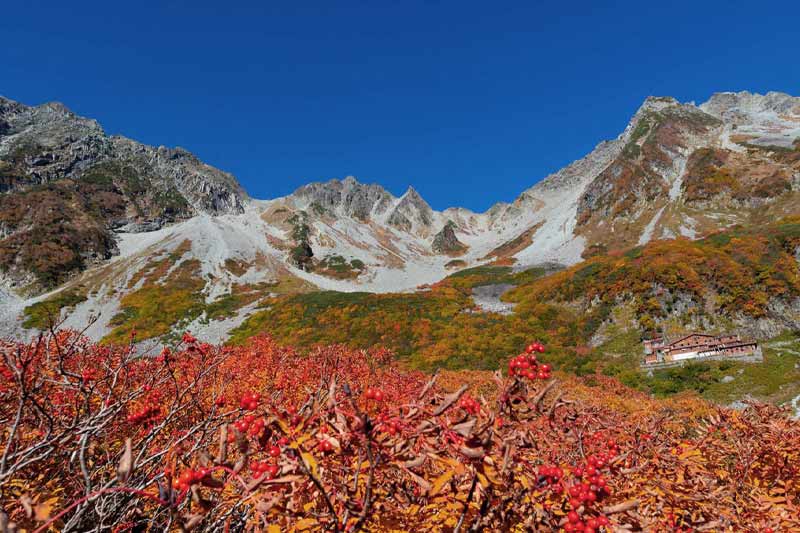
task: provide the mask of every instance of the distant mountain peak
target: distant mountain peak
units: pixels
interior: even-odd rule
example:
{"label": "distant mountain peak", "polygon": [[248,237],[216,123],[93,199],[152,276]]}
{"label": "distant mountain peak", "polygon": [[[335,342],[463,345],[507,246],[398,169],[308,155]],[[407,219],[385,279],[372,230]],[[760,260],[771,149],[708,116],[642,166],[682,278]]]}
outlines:
{"label": "distant mountain peak", "polygon": [[312,182],[297,189],[289,198],[295,201],[299,207],[304,209],[315,203],[329,212],[362,220],[366,220],[375,215],[385,212],[395,199],[392,195],[381,186],[376,184],[364,184],[360,182],[353,176],[348,176],[341,180],[332,179],[326,182]]}
{"label": "distant mountain peak", "polygon": [[[28,106],[4,98],[0,103],[0,156],[14,160],[14,175],[3,188],[9,189],[53,182],[63,178],[78,179],[104,165],[130,168],[145,191],[155,194],[180,194],[194,211],[213,214],[242,212],[248,196],[233,176],[204,163],[192,153],[182,148],[152,147],[118,135],[108,136],[97,121],[76,114],[60,102],[50,102],[35,106]],[[33,165],[18,155],[33,151],[42,152]]]}
{"label": "distant mountain peak", "polygon": [[402,230],[415,233],[422,235],[428,235],[431,230],[431,226],[434,216],[434,211],[412,186],[409,186],[407,190],[399,200],[387,220],[390,225]]}
{"label": "distant mountain peak", "polygon": [[673,97],[669,96],[648,96],[642,104],[636,114],[639,114],[646,111],[659,111],[665,108],[682,105],[679,101]]}

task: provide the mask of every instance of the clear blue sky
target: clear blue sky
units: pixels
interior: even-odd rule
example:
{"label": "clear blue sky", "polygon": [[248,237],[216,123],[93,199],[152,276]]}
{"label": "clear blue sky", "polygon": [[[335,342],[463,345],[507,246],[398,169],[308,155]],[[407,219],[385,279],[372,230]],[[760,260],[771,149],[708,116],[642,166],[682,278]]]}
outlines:
{"label": "clear blue sky", "polygon": [[782,91],[800,95],[800,2],[600,2],[487,2],[271,1],[50,1],[5,2],[0,13],[0,94],[32,105],[57,99],[78,113],[98,119],[105,129],[151,144],[186,147],[211,164],[234,173],[253,197],[265,198],[287,194],[305,182],[355,175],[361,180],[380,183],[398,195],[411,183],[436,209],[459,205],[482,211],[498,200],[510,200],[551,172],[586,154],[599,141],[617,136],[646,95],[672,95],[681,100],[704,101],[712,92],[729,90]]}

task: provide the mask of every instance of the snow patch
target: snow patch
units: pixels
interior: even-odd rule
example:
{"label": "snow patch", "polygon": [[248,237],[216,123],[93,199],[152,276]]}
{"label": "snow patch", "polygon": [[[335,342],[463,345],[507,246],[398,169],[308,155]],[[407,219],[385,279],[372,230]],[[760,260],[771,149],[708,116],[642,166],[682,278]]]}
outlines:
{"label": "snow patch", "polygon": [[685,157],[679,156],[675,158],[674,163],[675,168],[674,175],[672,179],[669,195],[670,200],[674,202],[679,198],[683,181],[683,177],[685,173],[688,159]]}
{"label": "snow patch", "polygon": [[653,217],[648,223],[639,239],[638,244],[640,246],[645,244],[651,240],[656,226],[666,206],[660,208]]}
{"label": "snow patch", "polygon": [[687,217],[682,221],[684,222],[679,228],[679,233],[683,236],[691,239],[695,239],[698,235],[695,227],[696,221],[689,217]]}

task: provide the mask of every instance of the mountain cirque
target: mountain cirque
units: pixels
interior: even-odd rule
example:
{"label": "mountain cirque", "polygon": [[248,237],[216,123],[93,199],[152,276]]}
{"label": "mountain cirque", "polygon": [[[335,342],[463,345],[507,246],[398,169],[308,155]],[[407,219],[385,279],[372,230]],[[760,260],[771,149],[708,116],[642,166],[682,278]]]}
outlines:
{"label": "mountain cirque", "polygon": [[[800,99],[781,93],[758,94],[718,93],[703,105],[683,104],[671,98],[648,98],[616,139],[600,143],[591,153],[531,187],[511,203],[498,203],[483,214],[459,208],[434,211],[412,187],[398,198],[378,185],[364,185],[351,177],[306,185],[288,196],[271,200],[251,200],[231,175],[206,165],[186,150],[149,147],[119,136],[107,136],[95,121],[76,116],[59,103],[30,107],[0,97],[0,300],[5,328],[20,334],[22,310],[32,304],[50,302],[71,291],[69,325],[83,324],[91,314],[100,316],[86,332],[96,338],[121,334],[119,327],[131,313],[142,312],[146,295],[158,294],[168,303],[172,295],[184,322],[165,326],[157,331],[186,326],[219,341],[249,313],[262,295],[323,289],[378,292],[407,291],[440,280],[456,269],[494,262],[519,268],[542,263],[574,264],[591,255],[639,245],[655,239],[680,237],[696,238],[727,226],[760,224],[800,210]],[[302,257],[302,269],[292,258]]]}

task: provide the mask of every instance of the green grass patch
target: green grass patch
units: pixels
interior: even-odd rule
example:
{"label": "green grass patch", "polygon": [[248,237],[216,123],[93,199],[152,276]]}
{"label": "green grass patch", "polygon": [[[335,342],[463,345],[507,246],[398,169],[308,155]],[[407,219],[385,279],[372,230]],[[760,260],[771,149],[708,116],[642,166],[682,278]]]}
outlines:
{"label": "green grass patch", "polygon": [[111,319],[110,325],[115,327],[102,340],[106,343],[127,343],[135,330],[137,340],[144,340],[169,334],[177,324],[190,322],[202,313],[205,303],[202,291],[204,283],[199,274],[199,261],[195,260],[184,261],[166,276],[166,272],[172,263],[172,256],[154,262],[146,267],[145,282],[141,287],[123,296],[120,300],[121,311]]}
{"label": "green grass patch", "polygon": [[548,270],[543,267],[534,267],[521,271],[515,273],[511,267],[503,266],[485,265],[466,269],[453,273],[443,280],[440,284],[464,290],[470,290],[475,287],[493,284],[504,284],[519,285],[530,283],[546,274]]}
{"label": "green grass patch", "polygon": [[23,327],[29,329],[34,329],[45,330],[57,323],[63,310],[73,308],[80,303],[86,301],[87,297],[82,291],[75,289],[66,289],[49,298],[26,307],[23,312],[24,317]]}
{"label": "green grass patch", "polygon": [[[390,349],[411,367],[427,371],[442,367],[452,369],[495,369],[503,365],[509,356],[518,353],[534,338],[553,345],[553,352],[547,359],[562,365],[574,359],[574,350],[560,345],[561,338],[573,344],[579,333],[574,326],[576,322],[574,313],[566,309],[542,304],[532,307],[532,312],[521,315],[501,315],[493,313],[474,312],[471,291],[449,284],[441,284],[426,292],[398,294],[346,293],[331,291],[318,291],[264,300],[264,309],[253,314],[232,332],[230,343],[241,344],[254,335],[268,333],[281,343],[307,348],[319,344],[341,343],[354,348],[382,346]],[[470,276],[463,276],[457,279],[466,280]]]}

